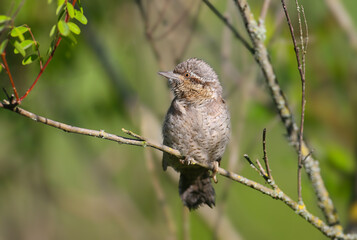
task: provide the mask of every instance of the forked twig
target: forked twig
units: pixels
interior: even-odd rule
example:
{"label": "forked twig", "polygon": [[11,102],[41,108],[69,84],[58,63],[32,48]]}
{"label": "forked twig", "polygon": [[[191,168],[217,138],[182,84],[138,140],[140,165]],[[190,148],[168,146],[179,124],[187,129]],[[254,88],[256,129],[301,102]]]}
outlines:
{"label": "forked twig", "polygon": [[[300,7],[297,0],[295,0],[296,5],[298,14],[299,26],[301,43],[302,49],[302,53],[300,53],[300,49],[297,43],[294,32],[293,26],[290,19],[285,2],[285,0],[281,0],[284,11],[287,21],[292,39],[293,43],[299,71],[301,82],[302,87],[301,108],[301,115],[299,133],[299,138],[298,161],[298,198],[299,202],[302,202],[301,188],[301,171],[303,166],[302,161],[303,158],[302,153],[303,135],[304,123],[305,107],[306,103],[305,90],[306,81],[305,80],[305,48],[301,22],[301,16]],[[305,17],[305,26],[307,26]]]}

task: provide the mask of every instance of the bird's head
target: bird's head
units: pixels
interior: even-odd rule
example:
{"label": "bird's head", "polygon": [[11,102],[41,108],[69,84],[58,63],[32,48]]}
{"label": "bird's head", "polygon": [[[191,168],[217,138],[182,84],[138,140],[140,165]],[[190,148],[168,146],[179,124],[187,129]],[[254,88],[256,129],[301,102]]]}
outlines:
{"label": "bird's head", "polygon": [[184,99],[188,101],[201,101],[207,99],[216,99],[222,96],[222,88],[218,79],[218,77],[214,70],[204,61],[200,59],[195,58],[191,58],[175,66],[174,71],[162,72],[157,73],[165,77],[169,80],[169,84],[175,96],[180,99]]}

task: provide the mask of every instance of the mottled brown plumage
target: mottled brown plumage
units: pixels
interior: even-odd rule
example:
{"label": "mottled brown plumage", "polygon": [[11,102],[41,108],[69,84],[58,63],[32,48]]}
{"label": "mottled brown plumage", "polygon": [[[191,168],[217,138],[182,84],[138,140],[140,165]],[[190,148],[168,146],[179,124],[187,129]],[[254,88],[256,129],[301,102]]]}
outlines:
{"label": "mottled brown plumage", "polygon": [[204,61],[196,58],[191,58],[182,63],[178,64],[172,72],[159,72],[159,74],[169,79],[169,84],[175,96],[167,113],[163,126],[163,132],[164,144],[180,151],[186,158],[185,165],[174,156],[164,153],[162,163],[164,171],[169,166],[173,167],[176,171],[180,172],[179,193],[183,202],[190,210],[198,208],[202,204],[206,204],[211,207],[215,205],[215,192],[211,183],[209,172],[207,169],[194,165],[187,164],[191,158],[199,162],[204,162],[217,166],[224,152],[230,136],[230,116],[225,102],[222,96],[222,88],[218,79],[217,75],[211,67]]}

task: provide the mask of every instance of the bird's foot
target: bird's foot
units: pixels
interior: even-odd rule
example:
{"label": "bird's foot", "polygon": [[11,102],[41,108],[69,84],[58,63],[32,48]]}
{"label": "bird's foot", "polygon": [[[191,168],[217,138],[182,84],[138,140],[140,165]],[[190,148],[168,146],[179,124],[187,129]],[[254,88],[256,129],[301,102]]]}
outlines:
{"label": "bird's foot", "polygon": [[195,160],[191,157],[187,156],[183,159],[180,159],[180,163],[184,165],[191,165],[195,162],[192,161]]}
{"label": "bird's foot", "polygon": [[218,182],[216,175],[218,171],[219,163],[220,162],[216,161],[213,163],[212,174],[211,176],[213,180],[215,183],[219,183]]}

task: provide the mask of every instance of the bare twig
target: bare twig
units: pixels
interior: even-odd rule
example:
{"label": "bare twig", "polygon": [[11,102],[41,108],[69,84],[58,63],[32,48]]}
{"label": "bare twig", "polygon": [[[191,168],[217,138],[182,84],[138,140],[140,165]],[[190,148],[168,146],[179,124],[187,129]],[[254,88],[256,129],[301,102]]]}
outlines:
{"label": "bare twig", "polygon": [[272,178],[271,171],[269,166],[267,153],[266,148],[266,128],[264,128],[263,131],[263,159],[265,164],[266,170],[268,177],[268,178],[272,180]]}
{"label": "bare twig", "polygon": [[266,172],[262,166],[259,160],[260,159],[256,159],[256,163],[258,167],[260,172],[261,172],[261,175],[267,178],[268,178]]}
{"label": "bare twig", "polygon": [[[260,175],[267,181],[268,181],[268,178],[264,171],[262,171],[262,169],[260,163],[257,162],[258,167],[255,165],[247,154],[244,154],[244,158],[248,161],[249,165]],[[259,166],[260,165],[260,168]]]}
{"label": "bare twig", "polygon": [[129,130],[127,130],[123,128],[122,127],[122,131],[127,134],[133,137],[143,141],[145,141],[147,140],[143,137]]}
{"label": "bare twig", "polygon": [[302,202],[301,187],[301,170],[303,166],[302,163],[303,156],[302,155],[303,133],[304,126],[304,122],[305,106],[306,102],[305,93],[305,67],[303,63],[305,62],[304,43],[301,22],[301,17],[300,8],[297,0],[295,1],[296,3],[298,14],[300,34],[301,44],[303,52],[301,54],[296,40],[293,27],[286,7],[285,0],[281,0],[284,11],[290,31],[293,43],[299,71],[302,87],[301,112],[300,126],[299,131],[299,138],[298,161],[298,198],[299,202]]}
{"label": "bare twig", "polygon": [[257,166],[252,162],[247,154],[244,154],[245,159],[249,162],[251,167],[262,176],[267,183],[273,188],[271,189],[278,189],[278,187],[275,182],[271,174],[271,171],[269,165],[267,153],[266,148],[266,130],[264,127],[263,134],[263,159],[265,164],[266,170],[263,167],[258,159],[256,161]]}

